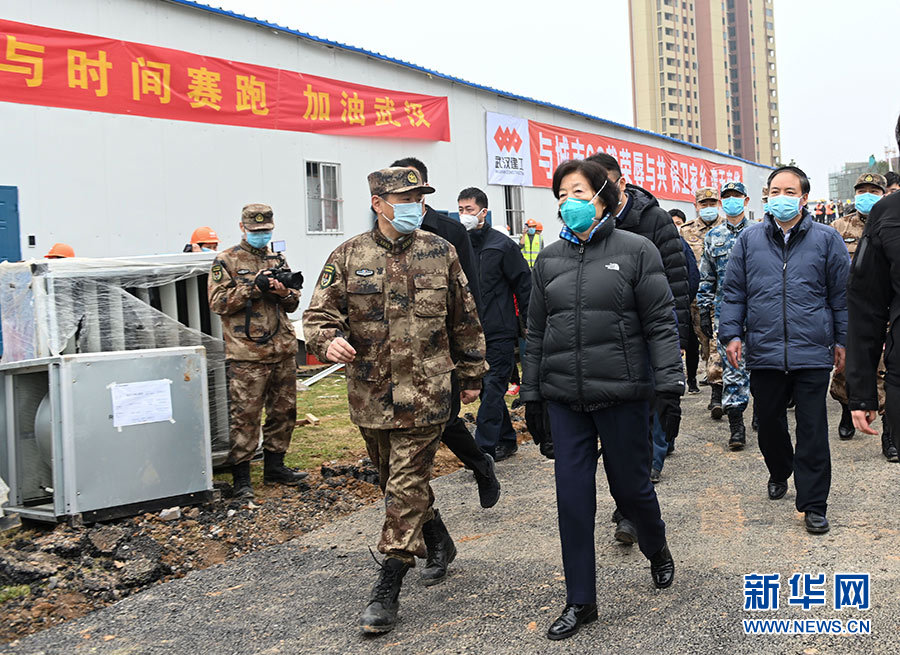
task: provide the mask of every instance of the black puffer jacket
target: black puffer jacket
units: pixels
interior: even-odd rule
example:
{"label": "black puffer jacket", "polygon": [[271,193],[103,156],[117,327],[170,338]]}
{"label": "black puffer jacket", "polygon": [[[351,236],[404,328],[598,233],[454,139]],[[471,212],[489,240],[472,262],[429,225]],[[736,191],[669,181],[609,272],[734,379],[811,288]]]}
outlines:
{"label": "black puffer jacket", "polygon": [[690,313],[691,299],[688,276],[681,237],[668,212],[661,208],[654,196],[639,186],[628,184],[625,189],[630,198],[630,205],[626,214],[621,217],[616,227],[648,238],[657,248],[661,257],[670,289],[674,297],[676,310],[681,348],[686,349],[691,324]]}
{"label": "black puffer jacket", "polygon": [[683,394],[685,387],[673,309],[673,300],[658,251],[648,239],[614,228],[614,220],[607,220],[588,243],[578,245],[562,239],[545,248],[538,257],[534,267],[521,397],[523,401],[548,400],[584,406],[649,399],[656,392]]}

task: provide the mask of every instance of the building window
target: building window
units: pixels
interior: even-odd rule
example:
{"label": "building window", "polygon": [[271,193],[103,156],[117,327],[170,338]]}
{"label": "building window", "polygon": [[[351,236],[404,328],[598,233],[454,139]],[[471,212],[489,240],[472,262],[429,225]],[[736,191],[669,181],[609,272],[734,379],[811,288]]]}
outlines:
{"label": "building window", "polygon": [[307,233],[342,233],[343,229],[341,212],[342,202],[340,195],[340,165],[332,163],[306,162],[307,192]]}
{"label": "building window", "polygon": [[504,192],[506,211],[506,223],[510,228],[512,235],[521,235],[523,230],[524,217],[524,210],[522,194],[522,187],[518,186],[504,186]]}

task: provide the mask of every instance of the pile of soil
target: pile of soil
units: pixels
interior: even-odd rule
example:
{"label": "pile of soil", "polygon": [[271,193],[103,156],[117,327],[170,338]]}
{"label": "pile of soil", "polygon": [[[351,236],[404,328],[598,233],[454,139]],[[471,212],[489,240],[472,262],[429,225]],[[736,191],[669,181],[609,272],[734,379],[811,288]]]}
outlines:
{"label": "pile of soil", "polygon": [[[15,532],[0,537],[0,642],[7,642],[91,612],[160,582],[185,576],[190,573],[299,536],[381,498],[377,472],[361,451],[356,460],[323,464],[319,470],[311,472],[299,488],[257,485],[254,504],[231,498],[230,484],[216,483],[221,492],[220,499],[202,506],[178,508],[177,517],[167,521],[154,513],[78,528],[30,523]],[[434,477],[445,475],[460,468],[460,462],[442,445],[435,460]],[[522,408],[513,412],[513,423],[521,441],[527,439]],[[470,414],[465,417],[470,429],[474,430],[474,417]]]}

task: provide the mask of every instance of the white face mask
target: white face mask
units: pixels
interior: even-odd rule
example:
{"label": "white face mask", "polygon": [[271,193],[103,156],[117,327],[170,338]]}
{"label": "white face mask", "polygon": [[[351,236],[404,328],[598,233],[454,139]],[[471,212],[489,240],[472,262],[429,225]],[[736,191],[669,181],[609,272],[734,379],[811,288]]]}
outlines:
{"label": "white face mask", "polygon": [[480,220],[478,217],[479,212],[475,215],[464,214],[460,213],[459,217],[461,223],[466,229],[470,231],[478,227]]}

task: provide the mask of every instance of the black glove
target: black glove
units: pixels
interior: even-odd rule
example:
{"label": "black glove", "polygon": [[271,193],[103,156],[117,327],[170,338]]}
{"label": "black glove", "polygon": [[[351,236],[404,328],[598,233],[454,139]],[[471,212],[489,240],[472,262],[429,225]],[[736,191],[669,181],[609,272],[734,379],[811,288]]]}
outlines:
{"label": "black glove", "polygon": [[700,309],[699,322],[701,332],[709,339],[713,339],[714,335],[711,312],[705,309]]}
{"label": "black glove", "polygon": [[681,417],[680,396],[676,393],[668,392],[656,393],[656,400],[655,407],[668,442],[672,443],[679,432]]}
{"label": "black glove", "polygon": [[546,425],[544,403],[539,401],[529,401],[525,403],[525,417],[528,430],[535,444],[539,445],[550,438],[548,426]]}

